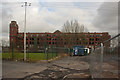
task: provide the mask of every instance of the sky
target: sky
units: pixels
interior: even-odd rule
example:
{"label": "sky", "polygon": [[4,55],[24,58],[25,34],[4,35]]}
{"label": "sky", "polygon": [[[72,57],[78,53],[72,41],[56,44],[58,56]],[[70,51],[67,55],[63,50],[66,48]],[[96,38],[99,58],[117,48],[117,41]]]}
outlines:
{"label": "sky", "polygon": [[[117,4],[118,0],[87,0],[83,2],[83,0],[43,0],[32,0],[30,1],[26,0],[29,3],[31,3],[31,6],[28,6],[27,9],[27,29],[26,27],[27,32],[53,32],[56,30],[61,30],[64,23],[68,20],[78,20],[79,24],[85,26],[89,32],[108,32],[112,35],[114,35],[118,33],[118,6]],[[11,21],[17,21],[17,23],[19,26],[19,32],[23,32],[24,30],[24,13],[25,7],[21,7],[21,5],[24,5],[25,0],[13,0],[9,1],[10,0],[4,0],[0,6],[0,11],[1,21],[0,21],[2,25],[0,27],[2,31],[0,33],[0,39],[10,40],[9,39],[9,25]]]}

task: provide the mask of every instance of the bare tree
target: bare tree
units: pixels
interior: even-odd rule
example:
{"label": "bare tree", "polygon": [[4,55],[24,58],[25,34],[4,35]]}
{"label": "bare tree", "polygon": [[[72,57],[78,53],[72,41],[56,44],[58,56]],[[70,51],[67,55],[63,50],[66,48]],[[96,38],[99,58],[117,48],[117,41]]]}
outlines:
{"label": "bare tree", "polygon": [[66,21],[66,23],[64,23],[62,31],[68,33],[70,32],[70,25],[69,21]]}
{"label": "bare tree", "polygon": [[84,25],[79,25],[78,21],[76,20],[73,21],[73,20],[69,21],[66,21],[64,24],[62,29],[63,35],[64,40],[66,44],[65,45],[70,48],[73,48],[74,45],[83,45],[83,47],[85,43],[86,45],[86,35],[84,33]]}
{"label": "bare tree", "polygon": [[8,47],[9,45],[9,41],[5,40],[2,39],[1,41],[1,45],[4,47]]}
{"label": "bare tree", "polygon": [[[118,44],[118,38],[116,38],[110,41],[110,46],[112,47],[116,47]],[[116,35],[111,35],[111,37],[114,37]]]}
{"label": "bare tree", "polygon": [[62,30],[62,32],[67,33],[77,33],[84,32],[84,25],[79,25],[78,21],[76,20],[72,21],[74,20],[69,21],[67,20],[64,24]]}

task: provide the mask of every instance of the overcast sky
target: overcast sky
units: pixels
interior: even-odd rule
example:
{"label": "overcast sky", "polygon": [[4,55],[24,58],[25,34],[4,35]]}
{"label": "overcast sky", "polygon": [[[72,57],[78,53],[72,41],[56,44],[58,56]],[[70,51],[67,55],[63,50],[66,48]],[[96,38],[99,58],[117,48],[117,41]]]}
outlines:
{"label": "overcast sky", "polygon": [[[117,34],[118,32],[118,7],[117,3],[113,2],[103,2],[106,0],[100,0],[102,1],[97,0],[93,0],[84,2],[81,1],[83,0],[75,0],[77,1],[71,0],[63,0],[58,2],[57,0],[49,0],[49,3],[48,0],[32,0],[31,2],[31,6],[28,6],[27,9],[27,32],[53,32],[56,30],[61,30],[64,23],[65,22],[68,20],[78,20],[79,24],[83,24],[88,30],[90,32],[110,32],[110,34]],[[9,39],[9,25],[12,20],[17,21],[17,23],[19,26],[19,32],[23,32],[24,28],[24,7],[21,7],[21,5],[24,5],[24,2],[20,1],[21,2],[17,1],[17,2],[13,0],[14,1],[9,2],[6,0],[3,3],[2,1],[2,6],[0,3],[0,8],[1,12],[0,15],[2,16],[1,20],[2,22],[2,26],[1,24],[0,28],[2,28],[2,37],[7,40]],[[1,31],[0,33],[1,34]],[[1,39],[1,36],[0,37]]]}

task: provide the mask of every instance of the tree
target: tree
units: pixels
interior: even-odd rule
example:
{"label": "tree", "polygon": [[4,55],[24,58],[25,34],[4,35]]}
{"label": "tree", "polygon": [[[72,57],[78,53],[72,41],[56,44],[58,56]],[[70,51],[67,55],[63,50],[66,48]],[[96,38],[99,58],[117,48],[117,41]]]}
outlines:
{"label": "tree", "polygon": [[81,45],[86,46],[86,45],[87,37],[86,39],[87,35],[84,34],[84,25],[79,25],[78,21],[76,20],[73,21],[73,20],[70,21],[66,21],[63,26],[62,30],[63,34],[63,36],[66,47],[73,48],[74,45]]}
{"label": "tree", "polygon": [[[114,39],[110,41],[110,45],[111,47],[115,47],[118,46],[118,38],[119,37],[115,38]],[[111,37],[114,37],[116,35],[111,35]]]}
{"label": "tree", "polygon": [[62,32],[67,33],[77,33],[84,32],[84,25],[79,25],[78,21],[76,20],[72,21],[74,20],[69,21],[67,20],[64,24],[62,30]]}
{"label": "tree", "polygon": [[5,40],[2,39],[1,42],[0,46],[1,45],[4,47],[8,47],[9,45],[9,41]]}

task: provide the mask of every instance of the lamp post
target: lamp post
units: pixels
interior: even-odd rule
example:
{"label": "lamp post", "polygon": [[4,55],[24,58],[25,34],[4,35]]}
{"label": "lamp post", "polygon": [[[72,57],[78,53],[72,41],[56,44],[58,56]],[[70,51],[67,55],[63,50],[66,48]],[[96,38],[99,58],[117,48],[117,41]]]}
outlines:
{"label": "lamp post", "polygon": [[[26,1],[24,7],[25,5],[25,16],[24,29],[24,61],[26,61],[26,15],[27,5],[28,3]],[[29,3],[29,6],[31,6],[31,3]],[[22,6],[23,8],[23,5]]]}

